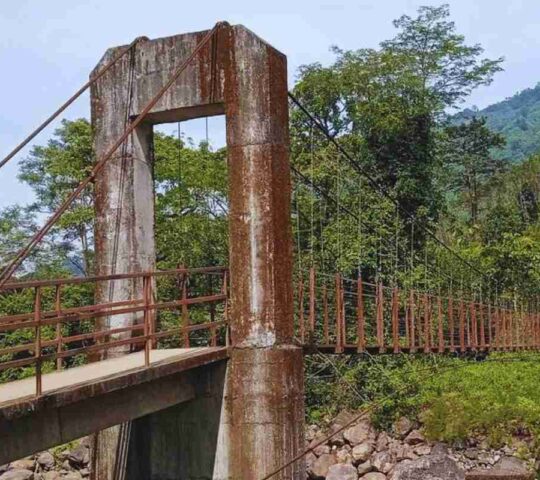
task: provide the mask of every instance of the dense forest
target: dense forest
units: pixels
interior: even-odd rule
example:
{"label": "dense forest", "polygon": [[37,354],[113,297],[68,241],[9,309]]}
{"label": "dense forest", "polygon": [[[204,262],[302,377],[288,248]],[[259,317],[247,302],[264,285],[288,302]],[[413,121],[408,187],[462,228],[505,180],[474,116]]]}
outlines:
{"label": "dense forest", "polygon": [[[337,269],[354,278],[359,270],[369,279],[378,277],[434,291],[455,289],[508,302],[537,302],[540,291],[540,222],[538,208],[540,190],[539,86],[481,111],[466,110],[458,116],[450,117],[473,90],[490,84],[504,65],[502,59],[485,59],[481,45],[469,45],[450,20],[449,6],[419,8],[417,17],[403,16],[395,21],[396,35],[374,49],[342,50],[334,47],[335,60],[327,66],[318,63],[301,66],[292,92],[332,137],[340,142],[366,176],[346,162],[327,137],[312,127],[298,107],[291,104],[291,161],[295,170],[292,225],[295,237],[296,275],[303,264],[315,263],[321,271],[332,272]],[[415,386],[408,396],[391,396],[378,415],[382,425],[401,414],[422,415],[435,437],[453,440],[476,429],[488,429],[493,437],[523,425],[538,432],[540,422],[536,403],[538,368],[530,365],[517,386],[508,381],[513,365],[499,371],[501,384],[493,383],[494,365],[474,373],[477,384],[491,385],[475,403],[469,402],[476,383],[466,382],[466,394],[458,396],[468,376],[441,378],[423,389],[419,367],[429,360],[384,359],[367,362],[357,359],[333,364],[315,357],[308,366],[307,396],[310,419],[321,422],[340,405],[355,406],[361,401],[341,384],[344,375],[370,400],[390,393],[396,385],[408,382]],[[226,149],[214,150],[209,143],[193,144],[189,139],[159,134],[155,135],[156,235],[159,268],[227,264],[227,211]],[[63,122],[49,141],[35,147],[21,163],[19,179],[33,189],[36,201],[30,205],[14,205],[0,212],[0,264],[5,264],[36,230],[43,215],[49,215],[88,173],[94,161],[91,126],[87,119]],[[93,189],[88,187],[18,274],[22,277],[43,278],[93,274]],[[0,297],[0,312],[16,313],[32,302],[30,298]],[[486,413],[479,421],[472,421],[484,405],[501,402],[496,418]],[[511,397],[497,398],[501,390],[512,389],[523,401],[517,407]],[[15,345],[20,339],[12,334],[0,336],[0,345]],[[74,301],[90,292],[75,289],[66,296]],[[371,177],[389,196],[372,187]],[[2,380],[22,373],[6,371]],[[450,402],[457,407],[442,413]]]}
{"label": "dense forest", "polygon": [[465,122],[473,118],[485,117],[489,128],[503,135],[506,141],[506,145],[499,149],[493,151],[493,157],[512,162],[521,162],[540,150],[539,134],[540,130],[540,83],[533,88],[529,88],[516,94],[511,97],[482,109],[466,109],[452,117],[456,123]]}

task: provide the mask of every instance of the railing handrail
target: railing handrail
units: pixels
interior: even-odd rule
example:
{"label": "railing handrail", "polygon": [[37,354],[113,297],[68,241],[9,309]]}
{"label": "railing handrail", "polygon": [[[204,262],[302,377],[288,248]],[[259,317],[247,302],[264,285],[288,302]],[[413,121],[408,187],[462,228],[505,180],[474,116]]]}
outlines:
{"label": "railing handrail", "polygon": [[102,281],[118,280],[138,278],[142,278],[146,276],[156,277],[179,274],[216,273],[227,271],[229,267],[223,266],[214,266],[212,267],[182,268],[167,270],[145,271],[120,274],[80,277],[69,277],[60,279],[38,280],[14,282],[9,282],[0,288],[0,292],[8,290],[15,290],[28,288],[45,287],[49,287],[61,285],[69,285],[87,283],[92,283]]}

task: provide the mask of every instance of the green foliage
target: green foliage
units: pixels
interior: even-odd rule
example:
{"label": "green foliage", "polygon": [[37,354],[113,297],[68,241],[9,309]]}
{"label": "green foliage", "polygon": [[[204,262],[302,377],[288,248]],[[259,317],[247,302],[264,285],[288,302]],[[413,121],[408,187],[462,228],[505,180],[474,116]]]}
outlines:
{"label": "green foliage", "polygon": [[533,434],[540,443],[540,385],[537,381],[540,374],[540,364],[538,354],[493,354],[484,361],[435,356],[395,356],[361,357],[346,359],[329,356],[319,356],[308,358],[306,368],[306,392],[308,421],[319,423],[330,420],[339,410],[346,408],[354,410],[372,405],[376,405],[372,417],[378,427],[388,429],[396,419],[402,416],[421,421],[428,437],[434,440],[456,442],[475,436],[485,436],[495,446],[515,435]]}
{"label": "green foliage", "polygon": [[486,117],[488,127],[504,136],[506,140],[506,147],[493,153],[495,158],[505,160],[512,163],[519,163],[531,155],[536,154],[540,149],[540,83],[532,88],[526,89],[500,102],[491,105],[483,109],[466,109],[453,117],[452,121],[458,123],[465,121],[473,117]]}

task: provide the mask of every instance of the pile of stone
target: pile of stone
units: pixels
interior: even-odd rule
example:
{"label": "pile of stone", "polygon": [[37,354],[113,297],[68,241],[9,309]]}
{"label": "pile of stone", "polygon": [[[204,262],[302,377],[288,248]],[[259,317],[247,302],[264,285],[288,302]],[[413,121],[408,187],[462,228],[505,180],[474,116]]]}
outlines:
{"label": "pile of stone", "polygon": [[59,453],[46,451],[11,463],[0,467],[0,480],[81,480],[90,477],[90,452],[88,439],[81,439],[73,448],[62,450]]}
{"label": "pile of stone", "polygon": [[[305,459],[309,479],[319,480],[464,480],[468,472],[472,474],[484,469],[506,469],[511,462],[513,471],[521,474],[523,478],[533,478],[530,465],[512,456],[516,451],[507,447],[500,450],[491,450],[486,447],[452,449],[443,444],[427,442],[417,425],[404,418],[396,422],[391,433],[377,431],[369,420],[362,419],[340,431],[344,425],[348,425],[354,417],[351,413],[341,412],[327,430],[312,425],[307,428],[306,437],[309,446],[312,450]],[[338,432],[327,441],[324,439],[333,432]]]}

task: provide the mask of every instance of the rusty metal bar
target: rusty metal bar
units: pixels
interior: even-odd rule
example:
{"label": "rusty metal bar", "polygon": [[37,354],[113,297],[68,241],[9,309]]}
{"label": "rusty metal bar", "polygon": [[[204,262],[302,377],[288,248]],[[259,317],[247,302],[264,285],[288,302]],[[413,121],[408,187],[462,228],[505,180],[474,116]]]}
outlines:
{"label": "rusty metal bar", "polygon": [[429,296],[425,293],[423,297],[424,329],[424,353],[430,353],[431,351],[431,308]]}
{"label": "rusty metal bar", "polygon": [[448,318],[450,342],[450,352],[455,352],[455,335],[454,312],[453,297],[450,295],[448,299],[447,307],[448,311]]}
{"label": "rusty metal bar", "polygon": [[328,294],[326,281],[323,286],[323,328],[324,342],[329,345],[329,319],[328,298]]}
{"label": "rusty metal bar", "polygon": [[463,299],[461,297],[460,302],[459,322],[460,334],[460,350],[462,353],[465,352],[466,348],[465,341],[465,311]]}
{"label": "rusty metal bar", "polygon": [[362,275],[359,273],[357,281],[357,352],[361,353],[365,352],[366,343],[365,324],[364,300],[363,295],[363,290]]}
{"label": "rusty metal bar", "polygon": [[341,276],[339,273],[335,275],[335,310],[336,336],[336,340],[335,353],[343,353],[344,350],[343,345],[343,334],[342,330],[343,324],[343,305],[342,282]]}
{"label": "rusty metal bar", "polygon": [[301,343],[305,345],[305,330],[304,307],[304,287],[303,276],[300,271],[300,276],[298,286],[298,301],[299,317],[300,339]]}
{"label": "rusty metal bar", "polygon": [[[211,329],[210,333],[211,337],[211,346],[213,347],[217,346],[217,333],[216,329]],[[215,322],[215,305],[214,303],[210,303],[210,322],[213,323]],[[212,276],[208,276],[209,295],[213,295],[213,285]]]}
{"label": "rusty metal bar", "polygon": [[443,312],[442,301],[440,295],[437,298],[437,303],[438,325],[438,352],[443,353],[445,349],[444,339]]}
{"label": "rusty metal bar", "polygon": [[384,294],[382,283],[378,281],[376,289],[376,327],[377,345],[381,354],[386,351],[385,345],[384,332]]}
{"label": "rusty metal bar", "polygon": [[474,350],[478,350],[478,326],[477,317],[476,304],[474,301],[470,303],[470,314],[471,324],[470,322],[472,336],[471,334],[472,345],[471,345]]}
{"label": "rusty metal bar", "polygon": [[411,288],[410,295],[409,305],[410,311],[410,341],[409,346],[411,353],[416,353],[416,336],[415,313],[415,292]]}
{"label": "rusty metal bar", "polygon": [[310,337],[310,341],[314,340],[315,325],[316,307],[316,295],[315,291],[316,283],[316,274],[315,270],[312,266],[309,271],[309,319]]}
{"label": "rusty metal bar", "polygon": [[399,336],[399,290],[396,286],[392,292],[392,328],[393,350],[394,353],[399,353],[400,349]]}
{"label": "rusty metal bar", "polygon": [[[184,327],[188,327],[190,322],[187,302],[188,296],[188,290],[187,285],[188,281],[188,277],[185,272],[182,276],[182,301],[184,302],[181,309],[182,325]],[[184,348],[189,348],[190,344],[189,331],[184,336]]]}
{"label": "rusty metal bar", "polygon": [[35,300],[34,313],[36,326],[35,329],[35,349],[34,353],[35,359],[36,383],[36,396],[40,396],[42,393],[42,373],[41,348],[42,350],[41,341],[41,288],[37,287],[35,290]]}
{"label": "rusty metal bar", "polygon": [[145,338],[144,351],[144,363],[147,368],[150,364],[150,351],[152,347],[152,343],[150,333],[150,322],[151,282],[151,278],[146,275],[143,278],[144,313],[143,317],[144,325],[144,334]]}
{"label": "rusty metal bar", "polygon": [[[62,286],[58,284],[55,288],[55,308],[56,316],[60,318],[61,312],[61,290]],[[57,351],[59,354],[62,350],[62,323],[59,321],[56,325],[56,333]],[[61,370],[63,367],[63,361],[59,358],[56,363],[57,370]]]}
{"label": "rusty metal bar", "polygon": [[40,133],[55,119],[72,104],[90,87],[94,84],[140,41],[146,37],[136,37],[127,47],[123,49],[116,55],[100,70],[88,81],[82,86],[67,100],[29,135],[7,155],[0,162],[0,169],[6,164],[37,136]]}

